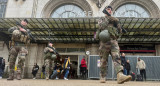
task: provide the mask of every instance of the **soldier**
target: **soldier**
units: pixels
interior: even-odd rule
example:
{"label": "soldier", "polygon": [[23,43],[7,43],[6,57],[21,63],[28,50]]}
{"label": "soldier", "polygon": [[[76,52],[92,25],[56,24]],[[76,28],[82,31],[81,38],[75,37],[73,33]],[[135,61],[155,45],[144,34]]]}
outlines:
{"label": "soldier", "polygon": [[23,20],[19,23],[17,23],[17,26],[12,27],[8,29],[8,32],[13,34],[12,35],[10,46],[11,46],[9,54],[9,70],[10,68],[9,73],[9,78],[6,80],[13,80],[14,78],[14,73],[15,63],[18,55],[18,62],[17,69],[16,74],[17,72],[16,76],[17,80],[21,80],[21,73],[22,73],[25,60],[25,56],[29,53],[28,52],[26,48],[26,45],[24,44],[28,44],[30,42],[30,38],[28,34],[27,35],[27,31],[24,29],[24,25],[25,27],[28,23],[29,22],[25,19]]}
{"label": "soldier", "polygon": [[56,54],[58,54],[55,50],[55,48],[54,48],[52,43],[50,42],[49,41],[48,45],[44,50],[45,56],[44,57],[45,65],[46,69],[45,67],[45,75],[46,73],[45,77],[46,75],[46,80],[50,79],[49,78],[49,76],[52,70],[51,68],[54,68],[54,61],[57,57],[56,58]]}
{"label": "soldier", "polygon": [[99,26],[99,28],[96,33],[96,39],[99,39],[100,41],[99,54],[101,59],[100,60],[101,64],[100,69],[100,81],[101,83],[105,83],[107,67],[108,59],[109,54],[111,54],[113,62],[114,62],[114,67],[117,73],[117,83],[120,84],[121,84],[130,80],[131,80],[131,76],[127,76],[123,74],[123,67],[121,66],[119,52],[119,46],[117,40],[122,32],[122,30],[120,26],[119,21],[117,18],[111,16],[112,12],[112,8],[111,6],[107,6],[103,11],[103,12],[105,15],[105,17],[101,17],[98,22]]}

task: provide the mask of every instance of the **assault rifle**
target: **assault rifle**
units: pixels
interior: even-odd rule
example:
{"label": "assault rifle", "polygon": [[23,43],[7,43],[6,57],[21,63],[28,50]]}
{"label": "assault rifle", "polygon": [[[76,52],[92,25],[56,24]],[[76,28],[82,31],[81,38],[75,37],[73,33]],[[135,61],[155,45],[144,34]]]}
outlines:
{"label": "assault rifle", "polygon": [[53,50],[53,54],[55,51],[55,54],[59,55],[59,54],[53,47],[47,46]]}
{"label": "assault rifle", "polygon": [[[27,29],[22,25],[18,22],[16,24],[20,27],[26,30],[26,31],[30,38],[36,42],[36,41],[31,33],[32,32],[28,29]],[[27,34],[23,32],[22,32],[22,34]]]}
{"label": "assault rifle", "polygon": [[[127,31],[128,30],[124,29],[121,25],[122,33],[127,33]],[[120,20],[119,23],[121,24]]]}
{"label": "assault rifle", "polygon": [[[127,31],[128,30],[124,29],[121,25],[122,33],[127,33]],[[118,24],[114,22],[114,27],[116,27],[117,29],[118,25]],[[120,20],[119,23],[121,24]]]}

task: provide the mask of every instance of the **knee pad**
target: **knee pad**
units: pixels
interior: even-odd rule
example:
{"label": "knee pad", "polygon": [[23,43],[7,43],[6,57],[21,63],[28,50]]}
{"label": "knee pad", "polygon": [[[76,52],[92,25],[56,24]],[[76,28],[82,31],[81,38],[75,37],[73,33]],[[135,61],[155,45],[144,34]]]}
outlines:
{"label": "knee pad", "polygon": [[26,48],[22,47],[20,53],[20,54],[25,55],[29,54],[28,53],[28,50]]}
{"label": "knee pad", "polygon": [[45,62],[45,66],[48,67],[49,67],[50,63],[49,59],[46,59]]}
{"label": "knee pad", "polygon": [[25,58],[26,56],[21,55],[18,57],[20,61],[25,61]]}

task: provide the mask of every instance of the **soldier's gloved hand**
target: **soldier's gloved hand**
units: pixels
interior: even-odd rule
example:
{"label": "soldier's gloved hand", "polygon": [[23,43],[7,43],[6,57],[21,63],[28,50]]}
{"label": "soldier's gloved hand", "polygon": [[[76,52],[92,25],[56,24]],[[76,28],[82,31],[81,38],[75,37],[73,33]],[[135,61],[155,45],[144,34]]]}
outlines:
{"label": "soldier's gloved hand", "polygon": [[53,52],[53,50],[51,49],[48,50],[51,52]]}
{"label": "soldier's gloved hand", "polygon": [[20,32],[21,31],[26,33],[28,31],[24,30],[26,29],[20,28]]}

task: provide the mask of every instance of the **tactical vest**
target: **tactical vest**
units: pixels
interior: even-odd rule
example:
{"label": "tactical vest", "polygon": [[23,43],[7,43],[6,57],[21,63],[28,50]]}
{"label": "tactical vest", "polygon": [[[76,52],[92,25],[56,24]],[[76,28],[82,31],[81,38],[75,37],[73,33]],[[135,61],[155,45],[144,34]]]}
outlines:
{"label": "tactical vest", "polygon": [[52,60],[56,59],[56,54],[54,54],[54,53],[49,51],[49,47],[46,47],[44,50],[44,55],[45,53],[44,59],[52,59]]}
{"label": "tactical vest", "polygon": [[101,27],[101,31],[99,33],[99,39],[103,42],[109,41],[110,39],[108,38],[117,39],[118,39],[119,35],[118,31],[116,27],[114,27],[114,23],[117,22],[117,19],[113,17],[104,17],[100,19],[102,20],[101,23],[98,25]]}
{"label": "tactical vest", "polygon": [[113,25],[118,23],[118,19],[114,17],[109,17],[108,20],[109,18],[109,23],[107,28],[110,34],[113,39],[118,39],[120,35],[118,32],[118,28]]}
{"label": "tactical vest", "polygon": [[24,34],[22,34],[22,32],[16,29],[16,30],[13,31],[12,36],[12,41],[25,43],[26,44],[30,43],[30,37],[28,35]]}

